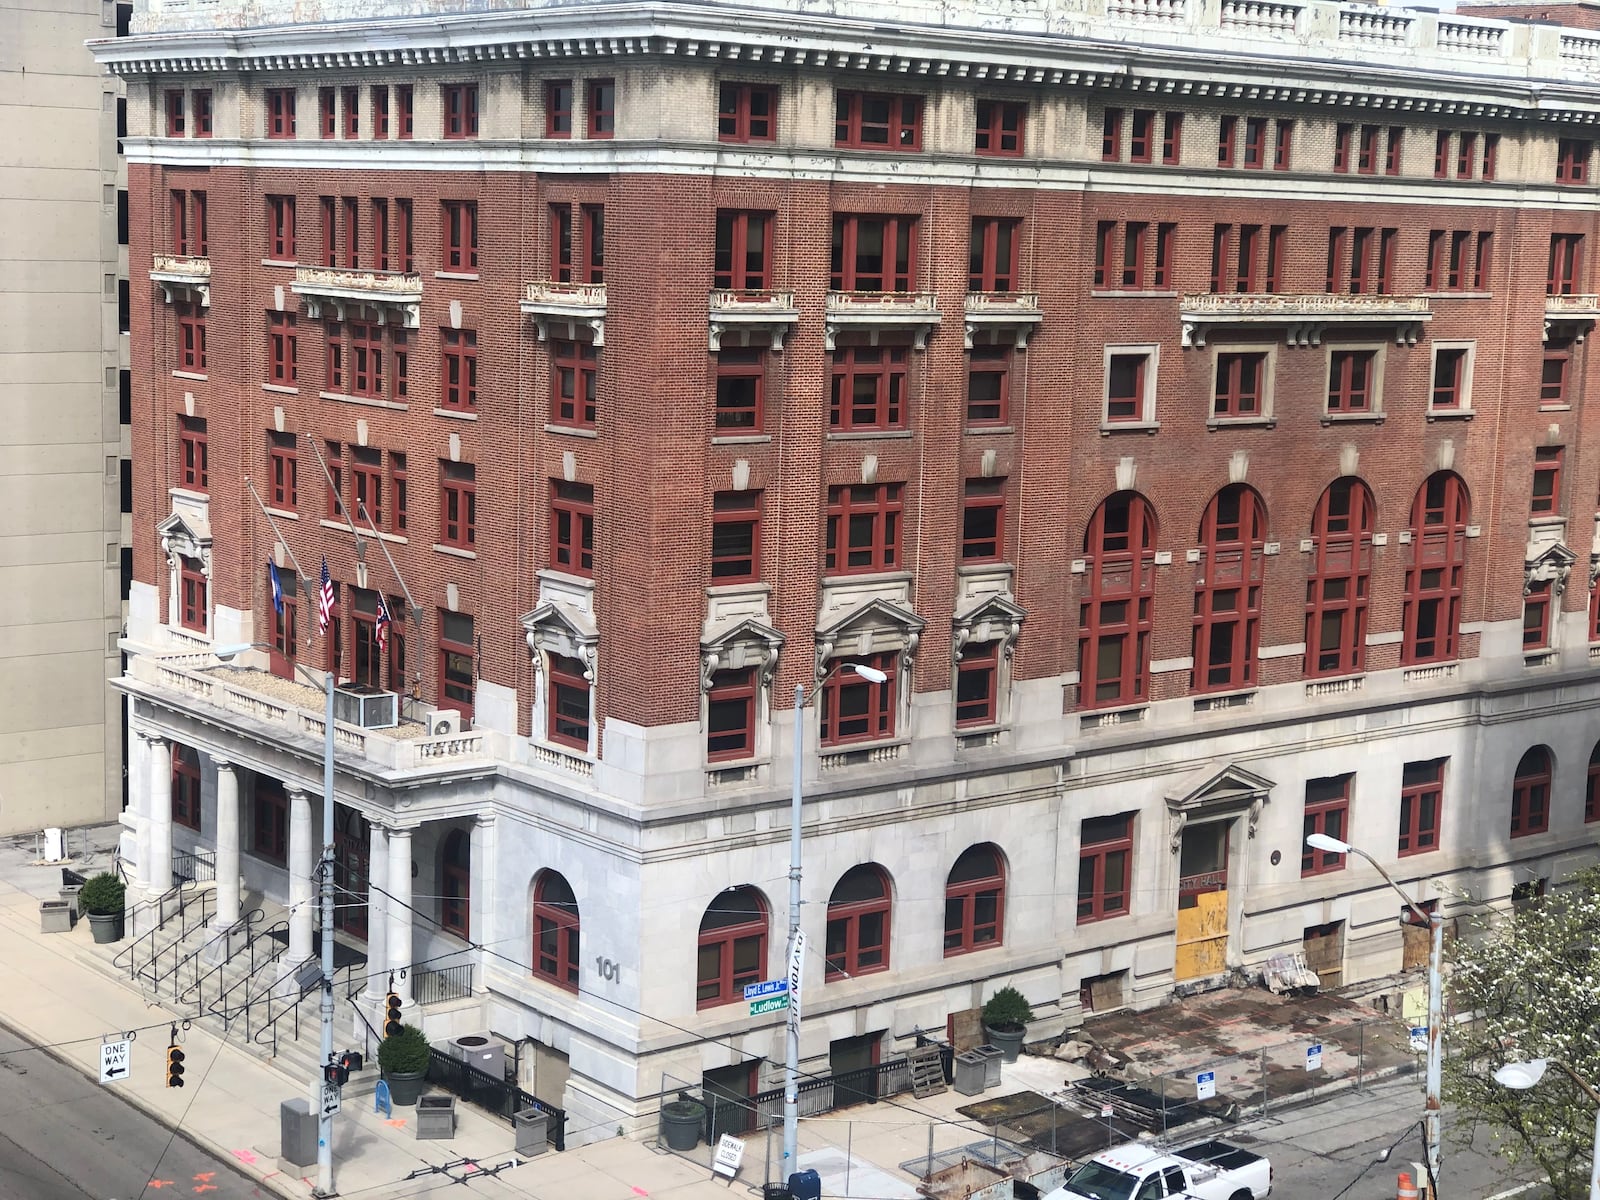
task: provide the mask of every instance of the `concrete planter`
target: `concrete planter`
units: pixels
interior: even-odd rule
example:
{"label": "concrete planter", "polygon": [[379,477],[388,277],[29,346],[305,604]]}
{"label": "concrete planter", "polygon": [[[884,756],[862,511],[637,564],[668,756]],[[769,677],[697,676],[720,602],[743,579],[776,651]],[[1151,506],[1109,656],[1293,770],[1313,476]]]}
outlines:
{"label": "concrete planter", "polygon": [[389,1086],[392,1105],[397,1106],[408,1106],[417,1104],[426,1085],[426,1070],[418,1072],[386,1072],[382,1077]]}
{"label": "concrete planter", "polygon": [[94,942],[100,944],[110,944],[120,941],[124,935],[124,912],[117,912],[108,914],[92,913],[88,915]]}
{"label": "concrete planter", "polygon": [[423,1095],[416,1100],[416,1135],[418,1140],[446,1140],[453,1137],[455,1132],[455,1095]]}
{"label": "concrete planter", "polygon": [[50,933],[71,932],[73,911],[71,904],[64,900],[46,900],[40,902],[40,927],[42,933]]}

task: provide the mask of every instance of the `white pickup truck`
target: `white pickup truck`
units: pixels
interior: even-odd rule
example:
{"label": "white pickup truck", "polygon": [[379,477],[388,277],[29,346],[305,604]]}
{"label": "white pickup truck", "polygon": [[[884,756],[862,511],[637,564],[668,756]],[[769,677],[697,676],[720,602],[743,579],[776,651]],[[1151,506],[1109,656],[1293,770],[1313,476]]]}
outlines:
{"label": "white pickup truck", "polygon": [[1268,1159],[1244,1149],[1213,1140],[1170,1151],[1140,1142],[1127,1143],[1096,1155],[1070,1175],[1061,1187],[1045,1195],[1046,1200],[1263,1200],[1271,1193],[1272,1169]]}

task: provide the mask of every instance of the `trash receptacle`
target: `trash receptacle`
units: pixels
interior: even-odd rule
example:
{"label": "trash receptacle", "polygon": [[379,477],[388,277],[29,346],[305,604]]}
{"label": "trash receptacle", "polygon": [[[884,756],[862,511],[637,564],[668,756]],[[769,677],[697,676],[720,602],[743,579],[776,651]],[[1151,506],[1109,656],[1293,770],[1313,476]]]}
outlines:
{"label": "trash receptacle", "polygon": [[513,1115],[513,1120],[515,1135],[515,1149],[518,1154],[532,1157],[542,1154],[547,1151],[547,1131],[548,1115],[540,1110],[529,1108],[516,1111]]}
{"label": "trash receptacle", "polygon": [[768,1183],[763,1185],[763,1200],[793,1200],[793,1194],[786,1184]]}
{"label": "trash receptacle", "polygon": [[807,1169],[790,1174],[788,1182],[788,1187],[794,1200],[821,1200],[821,1183],[820,1174],[814,1169]]}
{"label": "trash receptacle", "polygon": [[984,1088],[1000,1086],[1002,1080],[1002,1065],[1004,1052],[1000,1047],[990,1044],[984,1044],[975,1048],[973,1052],[983,1057],[985,1063]]}
{"label": "trash receptacle", "polygon": [[455,1096],[449,1094],[420,1096],[416,1106],[416,1135],[418,1140],[445,1140],[453,1137],[455,1132]]}
{"label": "trash receptacle", "polygon": [[986,1058],[974,1051],[966,1051],[956,1056],[954,1062],[954,1088],[961,1095],[972,1096],[980,1094],[986,1088]]}

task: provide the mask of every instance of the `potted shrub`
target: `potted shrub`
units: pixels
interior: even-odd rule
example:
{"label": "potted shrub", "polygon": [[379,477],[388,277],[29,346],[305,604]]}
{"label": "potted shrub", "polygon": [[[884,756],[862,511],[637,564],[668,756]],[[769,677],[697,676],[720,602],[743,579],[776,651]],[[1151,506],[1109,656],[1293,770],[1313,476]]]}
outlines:
{"label": "potted shrub", "polygon": [[669,1149],[677,1151],[693,1150],[698,1144],[706,1113],[705,1105],[683,1093],[678,1098],[663,1104],[660,1111],[661,1119],[661,1131]]}
{"label": "potted shrub", "polygon": [[382,1076],[388,1085],[392,1104],[399,1106],[415,1105],[424,1089],[430,1061],[430,1047],[423,1032],[416,1026],[405,1024],[395,1036],[386,1038],[379,1044],[378,1059]]}
{"label": "potted shrub", "polygon": [[1024,996],[1015,987],[1007,986],[998,990],[982,1007],[982,1020],[985,1034],[991,1043],[1002,1051],[1003,1062],[1013,1062],[1017,1060],[1026,1032],[1026,1024],[1034,1018],[1031,1007]]}
{"label": "potted shrub", "polygon": [[106,944],[120,941],[124,934],[125,889],[121,880],[111,873],[101,873],[90,878],[83,886],[78,896],[79,911],[88,916],[95,943]]}

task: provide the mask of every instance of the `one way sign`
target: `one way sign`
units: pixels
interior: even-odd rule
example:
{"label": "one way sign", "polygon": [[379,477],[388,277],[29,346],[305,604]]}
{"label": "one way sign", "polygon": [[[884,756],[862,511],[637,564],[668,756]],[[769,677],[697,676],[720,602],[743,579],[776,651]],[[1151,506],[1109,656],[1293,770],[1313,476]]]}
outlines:
{"label": "one way sign", "polygon": [[102,1042],[100,1049],[100,1080],[101,1084],[125,1080],[129,1075],[131,1056],[131,1042],[127,1040]]}

